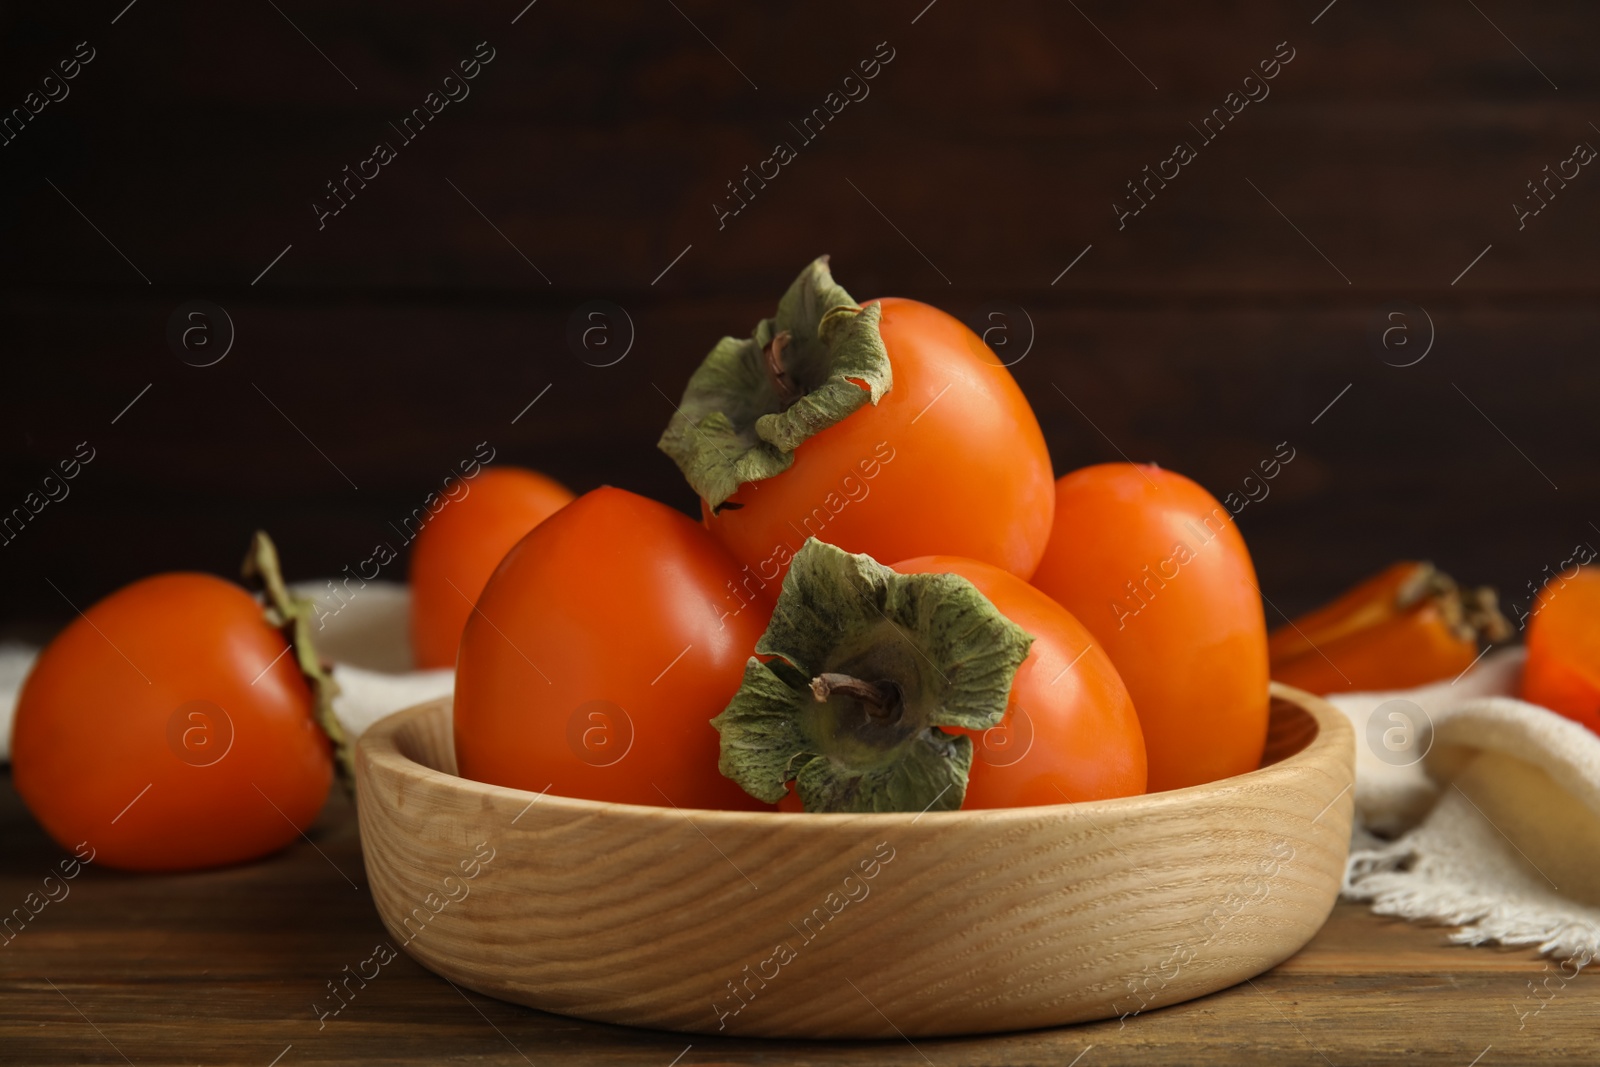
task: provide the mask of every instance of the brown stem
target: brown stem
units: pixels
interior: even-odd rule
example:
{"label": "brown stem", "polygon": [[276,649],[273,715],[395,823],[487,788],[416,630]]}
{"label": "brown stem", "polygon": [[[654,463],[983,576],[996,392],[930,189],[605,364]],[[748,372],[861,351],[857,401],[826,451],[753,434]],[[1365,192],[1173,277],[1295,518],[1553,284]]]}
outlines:
{"label": "brown stem", "polygon": [[781,401],[787,406],[799,398],[800,392],[796,384],[785,368],[782,359],[782,353],[792,339],[789,331],[782,331],[775,335],[764,351],[766,368],[770,379]]}
{"label": "brown stem", "polygon": [[899,712],[900,696],[898,688],[890,683],[873,683],[841,673],[821,673],[810,682],[811,692],[817,702],[825,702],[835,693],[853,697],[863,704],[868,715],[875,720],[891,720]]}

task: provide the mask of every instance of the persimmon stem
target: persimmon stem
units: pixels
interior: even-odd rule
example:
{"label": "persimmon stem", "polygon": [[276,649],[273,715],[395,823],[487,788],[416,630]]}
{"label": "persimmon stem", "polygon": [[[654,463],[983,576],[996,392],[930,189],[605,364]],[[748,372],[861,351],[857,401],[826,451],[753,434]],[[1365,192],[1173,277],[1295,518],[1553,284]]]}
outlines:
{"label": "persimmon stem", "polygon": [[897,716],[901,702],[898,688],[890,683],[879,683],[869,682],[846,674],[829,672],[817,675],[810,683],[811,692],[817,702],[825,702],[835,693],[853,697],[862,703],[869,717],[878,721],[891,721]]}

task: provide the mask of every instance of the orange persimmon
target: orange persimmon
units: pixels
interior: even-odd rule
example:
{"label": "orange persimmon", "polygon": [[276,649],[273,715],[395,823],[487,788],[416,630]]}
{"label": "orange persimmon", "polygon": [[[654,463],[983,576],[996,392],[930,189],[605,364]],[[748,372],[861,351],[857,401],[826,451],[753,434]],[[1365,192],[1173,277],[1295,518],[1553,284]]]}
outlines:
{"label": "orange persimmon", "polygon": [[717,772],[718,737],[709,721],[738,689],[743,666],[767,622],[770,602],[744,602],[731,592],[739,571],[734,559],[700,526],[679,511],[624,490],[603,486],[586,494],[533,529],[512,548],[484,588],[463,634],[456,670],[453,735],[460,774],[468,779],[565,796],[647,805],[753,810],[764,807]]}
{"label": "orange persimmon", "polygon": [[1152,792],[1209,782],[1257,768],[1265,746],[1269,706],[1266,624],[1252,561],[1231,514],[1211,494],[1190,479],[1155,466],[1123,463],[1089,466],[1058,480],[1055,525],[1033,583],[1068,609],[1098,639],[1127,686],[1144,730]]}
{"label": "orange persimmon", "polygon": [[1141,726],[1125,685],[1105,652],[1079,620],[1043,593],[999,567],[958,557],[928,556],[887,566],[811,538],[795,557],[768,627],[747,663],[743,685],[712,723],[721,734],[720,770],[757,798],[807,812],[917,811],[1019,807],[1136,795],[1145,789],[1147,769]]}
{"label": "orange persimmon", "polygon": [[824,257],[808,266],[781,301],[773,318],[761,320],[750,338],[724,338],[695,372],[659,445],[678,465],[701,498],[705,525],[747,569],[744,581],[775,595],[792,559],[809,537],[885,561],[939,553],[979,560],[1028,579],[1047,541],[1054,504],[1051,461],[1038,421],[1011,373],[971,329],[942,310],[909,299],[887,298],[858,304],[833,281]]}
{"label": "orange persimmon", "polygon": [[422,528],[413,545],[408,573],[411,590],[410,631],[415,665],[420,669],[453,667],[465,625],[491,574],[509,551],[531,529],[575,498],[569,489],[539,472],[515,467],[491,467],[459,482],[465,494],[450,500]]}
{"label": "orange persimmon", "polygon": [[1273,632],[1269,640],[1273,679],[1317,694],[1409,688],[1457,676],[1478,660],[1481,641],[1496,642],[1509,638],[1512,629],[1498,611],[1496,594],[1489,588],[1464,589],[1428,562],[1402,561],[1365,580],[1325,606],[1301,616]]}
{"label": "orange persimmon", "polygon": [[999,568],[956,557],[930,556],[895,563],[891,569],[901,574],[952,574],[970,581],[999,611],[1035,639],[1012,681],[1005,717],[999,725],[983,731],[967,730],[977,750],[962,807],[966,809],[1016,807],[1136,795],[1145,792],[1148,770],[1142,730],[1129,691],[1106,652],[1083,624],[1043,592]]}
{"label": "orange persimmon", "polygon": [[1327,604],[1297,617],[1291,623],[1278,627],[1269,634],[1268,647],[1271,663],[1279,665],[1332,640],[1392,618],[1417,601],[1423,589],[1437,573],[1428,562],[1401,561],[1362,581]]}
{"label": "orange persimmon", "polygon": [[90,606],[42,650],[19,694],[12,737],[12,769],[17,793],[47,832],[63,847],[84,849],[101,865],[129,870],[172,871],[224,866],[265,856],[295,841],[316,820],[335,776],[335,750],[319,721],[332,729],[331,693],[305,644],[312,603],[291,598],[276,571],[276,554],[264,535],[258,533],[251,572],[263,576],[270,594],[271,612],[238,585],[204,573],[166,573],[136,581]]}
{"label": "orange persimmon", "polygon": [[1539,594],[1527,634],[1528,655],[1522,679],[1522,699],[1545,706],[1600,733],[1600,569],[1580,568],[1573,579],[1556,579],[1546,584]]}

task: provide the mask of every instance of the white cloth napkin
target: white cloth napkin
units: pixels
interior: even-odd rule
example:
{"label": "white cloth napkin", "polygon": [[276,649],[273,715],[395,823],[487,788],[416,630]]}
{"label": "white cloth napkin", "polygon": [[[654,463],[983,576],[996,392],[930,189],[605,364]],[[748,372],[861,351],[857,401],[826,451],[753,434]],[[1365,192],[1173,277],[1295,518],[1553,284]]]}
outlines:
{"label": "white cloth napkin", "polygon": [[1553,712],[1515,698],[1525,654],[1521,648],[1496,652],[1457,680],[1406,691],[1335,696],[1331,701],[1351,719],[1357,736],[1356,827],[1344,888],[1347,897],[1369,902],[1376,913],[1453,926],[1452,940],[1467,944],[1531,945],[1580,969],[1600,954],[1600,736]]}
{"label": "white cloth napkin", "polygon": [[[326,585],[301,584],[290,587],[294,593],[316,599],[322,606],[322,627],[314,636],[319,655],[335,664],[334,676],[342,691],[335,700],[334,709],[352,742],[370,725],[389,713],[453,692],[453,669],[412,671],[407,631],[409,595],[404,584],[373,581],[342,600]],[[15,643],[0,645],[0,762],[9,759],[11,726],[18,694],[39,649]]]}

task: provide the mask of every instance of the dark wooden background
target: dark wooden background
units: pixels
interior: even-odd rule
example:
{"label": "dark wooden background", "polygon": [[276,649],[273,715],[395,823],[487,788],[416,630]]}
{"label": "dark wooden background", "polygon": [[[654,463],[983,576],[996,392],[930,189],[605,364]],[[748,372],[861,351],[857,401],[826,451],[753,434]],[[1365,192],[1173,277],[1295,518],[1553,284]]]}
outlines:
{"label": "dark wooden background", "polygon": [[[745,333],[808,258],[826,251],[853,294],[916,296],[968,318],[996,299],[1025,307],[1038,336],[1015,372],[1036,405],[1059,469],[1126,456],[1162,462],[1225,494],[1286,440],[1297,457],[1239,517],[1271,599],[1292,612],[1399,556],[1424,556],[1516,595],[1585,540],[1600,545],[1597,460],[1600,168],[1588,167],[1520,232],[1512,203],[1581,141],[1600,146],[1600,11],[1584,3],[1433,2],[977,3],[965,0],[739,5],[694,0],[441,4],[6,3],[0,19],[0,108],[11,109],[84,39],[96,58],[0,154],[0,513],[15,507],[82,440],[96,459],[0,553],[0,612],[11,627],[47,628],[128,580],[170,567],[232,572],[253,527],[277,533],[293,577],[316,577],[362,559],[480,440],[581,490],[606,482],[692,505],[674,467],[652,447],[690,368],[723,332]],[[353,165],[483,40],[496,51],[482,75],[320,232],[311,205],[345,164]],[[884,40],[895,59],[743,212],[719,230],[712,202]],[[1119,233],[1111,204],[1285,40],[1296,58],[1147,208]],[[232,352],[214,367],[187,366],[167,343],[168,318],[197,298],[221,304],[237,328]],[[595,368],[565,338],[573,309],[600,298],[625,308],[637,336],[624,361]],[[1426,309],[1437,335],[1426,360],[1407,368],[1428,328],[1410,312],[1415,347],[1387,352],[1373,343],[1384,307],[1401,299]]]}

